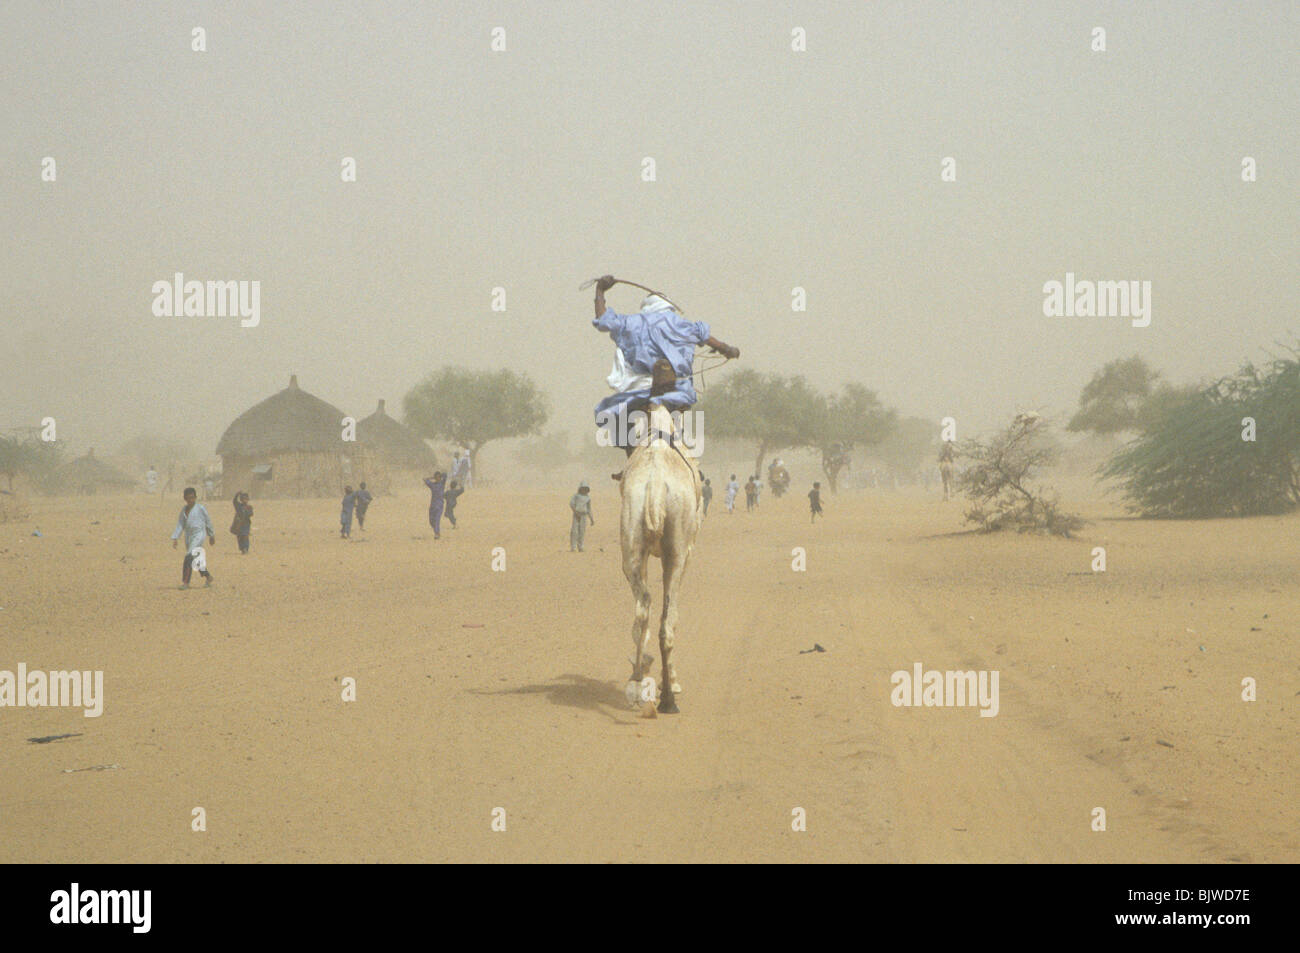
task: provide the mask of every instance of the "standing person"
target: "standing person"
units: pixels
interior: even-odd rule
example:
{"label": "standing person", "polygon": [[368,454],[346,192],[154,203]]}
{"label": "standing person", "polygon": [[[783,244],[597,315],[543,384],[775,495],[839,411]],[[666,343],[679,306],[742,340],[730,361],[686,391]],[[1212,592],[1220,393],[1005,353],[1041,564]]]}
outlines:
{"label": "standing person", "polygon": [[745,485],[746,501],[747,512],[753,510],[755,503],[755,487],[753,475],[751,476]]}
{"label": "standing person", "polygon": [[821,507],[820,488],[820,482],[815,482],[812,489],[808,495],[810,502],[811,517],[810,522],[815,522],[816,515],[824,515]]}
{"label": "standing person", "polygon": [[356,500],[356,494],[350,485],[344,487],[344,496],[342,501],[341,520],[341,538],[349,539]]}
{"label": "standing person", "polygon": [[939,466],[943,490],[943,500],[948,501],[950,497],[950,489],[952,485],[954,458],[953,442],[945,441],[939,455]]}
{"label": "standing person", "polygon": [[149,467],[145,477],[146,483],[146,492],[151,495],[158,491],[158,474],[152,463]]}
{"label": "standing person", "polygon": [[188,589],[196,557],[202,557],[199,567],[199,572],[205,579],[205,587],[211,587],[214,578],[206,566],[206,559],[201,548],[205,533],[211,545],[215,545],[215,533],[209,516],[204,505],[197,502],[197,490],[193,487],[186,487],[183,492],[184,505],[180,511],[176,526],[171,537],[174,550],[179,538],[184,535],[186,543],[186,555],[183,562],[181,589]]}
{"label": "standing person", "polygon": [[584,481],[572,497],[569,504],[573,515],[571,524],[570,545],[570,551],[583,552],[587,522],[594,526],[594,516],[592,512],[589,485]]}
{"label": "standing person", "polygon": [[166,494],[172,492],[174,484],[174,479],[175,463],[169,464],[167,481],[163,493]]}
{"label": "standing person", "polygon": [[213,498],[214,490],[214,479],[209,475],[205,475],[204,483],[205,491],[205,500],[209,500]]}
{"label": "standing person", "polygon": [[734,506],[735,500],[739,487],[735,473],[730,475],[730,480],[725,488],[725,494],[724,501],[729,514],[734,512]]}
{"label": "standing person", "polygon": [[753,478],[754,484],[754,503],[756,509],[759,505],[763,484],[760,473],[755,473]]}
{"label": "standing person", "polygon": [[373,495],[367,490],[366,483],[362,481],[356,494],[355,513],[358,525],[364,532],[364,520],[368,507],[373,500]]}
{"label": "standing person", "polygon": [[466,448],[461,451],[461,473],[458,478],[458,480],[463,488],[467,489],[472,487],[472,463],[469,452]]}
{"label": "standing person", "polygon": [[462,489],[466,488],[469,474],[469,460],[467,451],[457,450],[453,452],[453,459],[448,477],[449,481],[459,483]]}
{"label": "standing person", "polygon": [[706,479],[702,488],[703,513],[706,517],[712,497],[713,493],[710,480]]}
{"label": "standing person", "polygon": [[248,492],[240,491],[235,494],[233,501],[234,513],[234,519],[230,528],[231,533],[237,536],[238,547],[241,555],[246,555],[249,551],[251,528],[251,520],[253,513],[253,508],[249,502]]}
{"label": "standing person", "polygon": [[435,533],[435,539],[440,539],[440,526],[444,505],[444,497],[446,478],[442,471],[436,471],[432,477],[424,479],[424,484],[431,490],[431,499],[429,509],[429,522]]}
{"label": "standing person", "polygon": [[460,486],[458,481],[452,480],[444,494],[445,502],[445,514],[454,529],[457,525],[454,512],[457,500],[464,491],[464,487]]}

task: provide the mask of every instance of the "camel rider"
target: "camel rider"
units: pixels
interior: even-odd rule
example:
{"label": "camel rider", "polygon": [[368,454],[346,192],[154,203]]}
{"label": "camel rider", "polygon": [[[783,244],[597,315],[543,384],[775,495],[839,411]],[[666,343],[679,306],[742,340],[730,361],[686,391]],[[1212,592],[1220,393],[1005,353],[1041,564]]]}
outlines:
{"label": "camel rider", "polygon": [[606,380],[616,392],[599,402],[595,410],[597,427],[607,429],[612,445],[621,446],[629,457],[635,448],[628,419],[629,412],[644,408],[652,395],[666,410],[675,411],[692,405],[698,400],[691,377],[695,346],[706,345],[729,358],[739,358],[740,350],[712,337],[708,323],[688,321],[659,295],[651,294],[644,299],[639,313],[623,315],[607,307],[604,294],[617,280],[607,274],[596,282],[593,327],[610,334],[616,345],[614,369]]}

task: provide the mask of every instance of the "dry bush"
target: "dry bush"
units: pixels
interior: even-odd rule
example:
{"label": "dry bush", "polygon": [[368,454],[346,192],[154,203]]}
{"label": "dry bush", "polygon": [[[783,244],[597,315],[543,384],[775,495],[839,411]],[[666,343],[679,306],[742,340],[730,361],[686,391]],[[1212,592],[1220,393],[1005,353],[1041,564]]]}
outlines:
{"label": "dry bush", "polygon": [[1030,489],[1029,482],[1038,469],[1054,462],[1059,453],[1059,445],[1048,436],[1046,423],[1037,414],[1020,414],[1007,429],[986,442],[967,440],[958,448],[958,459],[966,464],[956,479],[956,486],[974,505],[965,513],[967,521],[977,523],[982,531],[989,532],[1008,529],[1069,537],[1085,523],[1080,517],[1061,510],[1056,495],[1040,486]]}

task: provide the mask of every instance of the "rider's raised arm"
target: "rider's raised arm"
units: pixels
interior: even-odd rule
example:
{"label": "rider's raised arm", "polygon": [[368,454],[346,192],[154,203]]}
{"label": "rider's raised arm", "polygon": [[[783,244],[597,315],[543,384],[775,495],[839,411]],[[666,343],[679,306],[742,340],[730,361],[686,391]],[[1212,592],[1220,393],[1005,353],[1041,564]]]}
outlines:
{"label": "rider's raised arm", "polygon": [[597,320],[604,314],[607,309],[604,295],[606,290],[615,283],[615,279],[611,275],[606,275],[597,280],[594,302],[594,316]]}
{"label": "rider's raised arm", "polygon": [[716,351],[723,354],[729,358],[734,359],[739,358],[740,354],[739,349],[728,345],[711,335],[704,343],[711,348]]}

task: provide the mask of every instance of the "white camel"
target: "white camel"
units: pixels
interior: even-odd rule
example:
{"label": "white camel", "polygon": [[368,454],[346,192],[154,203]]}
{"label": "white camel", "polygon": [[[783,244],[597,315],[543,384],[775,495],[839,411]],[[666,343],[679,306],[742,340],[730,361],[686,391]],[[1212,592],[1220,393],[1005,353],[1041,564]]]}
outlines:
{"label": "white camel", "polygon": [[660,557],[663,574],[663,607],[659,632],[662,685],[658,710],[664,713],[677,713],[675,695],[683,691],[671,658],[677,625],[679,588],[702,520],[702,494],[698,468],[680,447],[670,414],[656,403],[648,410],[646,431],[626,465],[621,482],[621,542],[624,572],[631,586],[636,602],[632,633],[636,660],[626,692],[630,703],[654,701],[655,681],[648,673],[654,662],[649,650],[651,593],[647,578],[650,556]]}

